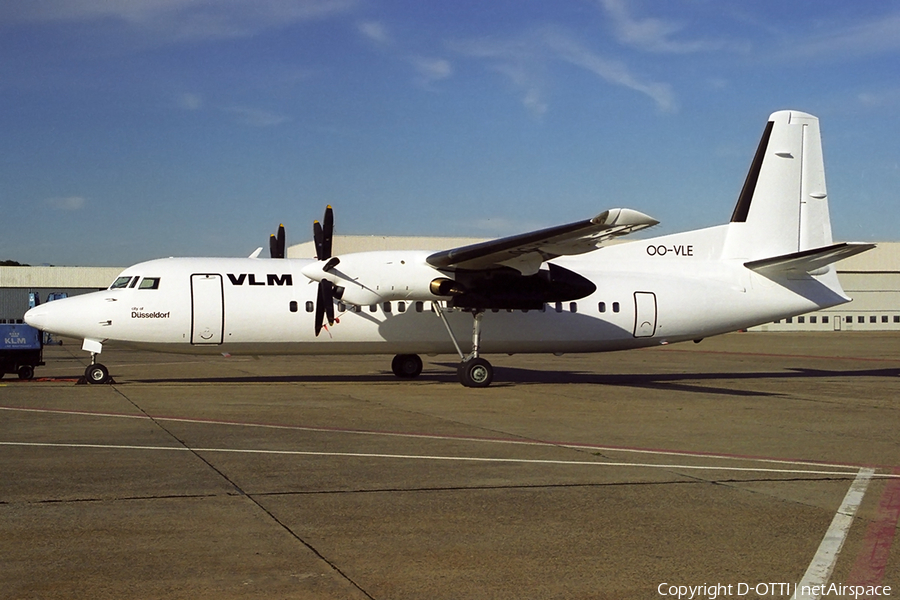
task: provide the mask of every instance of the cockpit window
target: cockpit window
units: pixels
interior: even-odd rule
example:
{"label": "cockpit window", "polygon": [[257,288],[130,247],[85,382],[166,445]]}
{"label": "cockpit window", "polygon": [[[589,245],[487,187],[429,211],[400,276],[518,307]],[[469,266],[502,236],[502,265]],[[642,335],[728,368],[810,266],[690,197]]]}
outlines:
{"label": "cockpit window", "polygon": [[133,277],[127,276],[123,276],[117,278],[114,283],[110,287],[110,289],[115,289],[126,288]]}
{"label": "cockpit window", "polygon": [[149,277],[145,277],[141,282],[138,289],[158,289],[160,280],[161,279],[157,277],[153,278]]}

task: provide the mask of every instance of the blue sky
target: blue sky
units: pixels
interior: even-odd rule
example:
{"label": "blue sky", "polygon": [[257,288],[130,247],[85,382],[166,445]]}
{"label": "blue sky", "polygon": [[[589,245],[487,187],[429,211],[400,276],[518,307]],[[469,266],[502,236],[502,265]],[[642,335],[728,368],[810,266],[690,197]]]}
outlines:
{"label": "blue sky", "polygon": [[612,207],[634,207],[660,220],[656,235],[727,222],[768,114],[783,107],[804,110],[821,118],[833,226],[838,240],[900,241],[900,4],[888,2],[687,0],[679,1],[624,0],[462,0],[451,2],[378,0],[31,0],[0,4],[0,208],[4,214],[0,258],[35,264],[118,266],[170,255],[247,256],[283,221],[291,244],[310,239],[312,222],[329,202],[336,210],[336,234],[422,235],[495,237],[586,218]]}

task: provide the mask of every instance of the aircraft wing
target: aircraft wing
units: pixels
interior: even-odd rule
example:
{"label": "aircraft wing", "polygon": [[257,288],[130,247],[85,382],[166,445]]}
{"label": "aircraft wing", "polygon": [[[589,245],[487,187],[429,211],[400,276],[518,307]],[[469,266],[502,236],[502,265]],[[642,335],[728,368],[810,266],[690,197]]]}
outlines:
{"label": "aircraft wing", "polygon": [[427,262],[436,268],[452,270],[483,270],[502,267],[511,267],[526,276],[536,274],[543,262],[559,256],[581,254],[597,249],[605,240],[657,225],[657,220],[635,210],[618,208],[605,211],[591,219],[438,252],[427,257]]}

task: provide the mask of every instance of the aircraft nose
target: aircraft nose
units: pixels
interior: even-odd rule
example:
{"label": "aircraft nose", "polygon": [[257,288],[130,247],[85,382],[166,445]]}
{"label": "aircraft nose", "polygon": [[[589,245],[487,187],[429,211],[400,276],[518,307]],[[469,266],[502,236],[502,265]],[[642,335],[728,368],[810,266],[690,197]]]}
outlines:
{"label": "aircraft nose", "polygon": [[39,305],[27,311],[24,316],[24,321],[31,326],[42,331],[47,329],[50,321],[49,314],[50,312],[47,305]]}

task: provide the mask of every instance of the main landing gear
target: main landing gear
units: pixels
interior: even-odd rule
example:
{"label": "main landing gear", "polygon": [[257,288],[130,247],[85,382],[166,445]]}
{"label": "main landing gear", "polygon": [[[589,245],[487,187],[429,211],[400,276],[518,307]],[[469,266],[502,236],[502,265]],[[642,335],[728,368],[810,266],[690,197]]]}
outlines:
{"label": "main landing gear", "polygon": [[[479,356],[479,352],[481,337],[481,323],[484,313],[480,310],[472,310],[474,320],[472,338],[472,352],[467,355],[463,353],[439,304],[435,303],[435,310],[443,322],[460,357],[461,361],[457,369],[458,380],[466,387],[479,388],[488,387],[493,379],[493,367],[487,360]],[[415,354],[397,354],[392,361],[392,371],[398,378],[409,379],[417,377],[422,372],[423,366],[421,358]]]}
{"label": "main landing gear", "polygon": [[411,379],[420,375],[423,369],[423,363],[421,358],[415,354],[397,354],[392,361],[392,371],[398,377],[404,379]]}
{"label": "main landing gear", "polygon": [[439,304],[434,304],[437,313],[442,320],[460,357],[461,361],[457,369],[458,378],[461,384],[467,387],[478,388],[488,387],[493,379],[493,367],[487,360],[479,356],[481,337],[481,324],[484,313],[482,310],[473,310],[472,314],[474,319],[472,337],[472,352],[467,355],[463,353]]}

